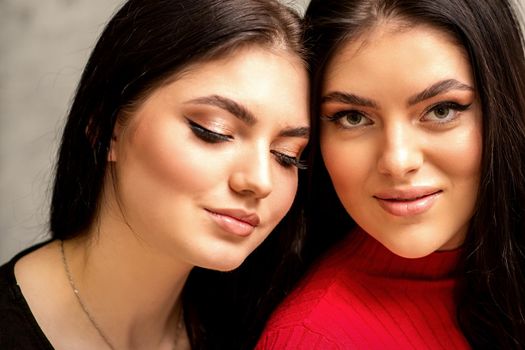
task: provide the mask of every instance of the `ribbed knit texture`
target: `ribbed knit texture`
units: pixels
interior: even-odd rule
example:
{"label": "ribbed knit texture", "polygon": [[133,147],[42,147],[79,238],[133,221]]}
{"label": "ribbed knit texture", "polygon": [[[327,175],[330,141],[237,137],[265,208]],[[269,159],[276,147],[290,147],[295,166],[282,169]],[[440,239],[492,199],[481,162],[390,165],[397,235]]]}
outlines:
{"label": "ribbed knit texture", "polygon": [[257,346],[257,350],[268,349],[324,349],[469,349],[469,345],[459,329],[456,319],[454,291],[458,281],[456,273],[461,250],[434,253],[423,258],[407,259],[395,255],[363,231],[357,230],[352,233],[313,268],[299,286],[280,306],[272,316]]}

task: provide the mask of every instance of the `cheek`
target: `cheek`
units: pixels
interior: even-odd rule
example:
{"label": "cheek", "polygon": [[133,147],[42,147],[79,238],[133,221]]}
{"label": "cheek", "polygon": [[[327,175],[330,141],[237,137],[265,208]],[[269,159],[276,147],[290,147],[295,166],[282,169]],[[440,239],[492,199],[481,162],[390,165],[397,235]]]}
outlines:
{"label": "cheek", "polygon": [[477,193],[481,169],[482,147],[482,142],[481,127],[478,122],[469,127],[461,129],[454,133],[451,133],[445,140],[441,139],[435,149],[436,161],[441,169],[452,183],[454,187],[463,188],[470,193],[463,193],[471,198]]}
{"label": "cheek", "polygon": [[294,170],[284,169],[277,169],[277,172],[283,173],[285,174],[279,174],[275,177],[274,184],[274,188],[270,196],[265,199],[270,211],[271,222],[275,226],[283,218],[290,208],[294,200],[297,190],[297,176],[287,172]]}
{"label": "cheek", "polygon": [[347,140],[340,140],[326,132],[321,135],[321,151],[324,162],[339,198],[347,209],[351,202],[355,201],[364,185],[370,171],[371,163],[373,155],[369,152],[371,148],[357,142],[351,142]]}
{"label": "cheek", "polygon": [[[182,125],[161,125],[164,127],[149,126],[144,123],[133,135],[126,146],[129,151],[122,165],[127,171],[127,176],[136,182],[135,191],[142,190],[144,196],[148,197],[159,196],[172,192],[198,192],[200,188],[205,188],[208,182],[215,177],[209,170],[217,167],[209,166],[213,159],[206,158],[206,153],[189,139],[188,133],[184,130]],[[138,187],[138,183],[143,184]]]}

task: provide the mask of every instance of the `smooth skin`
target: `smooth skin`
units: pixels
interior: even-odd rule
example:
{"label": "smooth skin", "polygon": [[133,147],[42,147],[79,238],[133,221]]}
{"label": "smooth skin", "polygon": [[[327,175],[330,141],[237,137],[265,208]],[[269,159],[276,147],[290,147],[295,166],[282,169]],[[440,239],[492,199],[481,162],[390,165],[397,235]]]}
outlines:
{"label": "smooth skin", "polygon": [[[116,126],[109,156],[110,168],[107,174],[98,217],[88,232],[78,238],[65,242],[65,251],[73,277],[83,300],[100,327],[117,349],[157,349],[190,348],[185,334],[176,334],[181,314],[180,294],[189,273],[194,266],[223,270],[235,269],[265,239],[290,208],[296,192],[298,172],[298,159],[308,140],[308,86],[306,69],[300,59],[278,48],[272,49],[253,46],[241,49],[222,59],[193,65],[169,82],[153,91],[141,104],[127,113]],[[39,324],[56,349],[107,349],[106,345],[82,311],[66,278],[58,242],[53,242],[18,261],[15,267],[16,278]]]}
{"label": "smooth skin", "polygon": [[347,211],[357,224],[395,254],[409,258],[423,257],[435,251],[456,249],[463,243],[474,211],[479,184],[482,142],[482,114],[471,69],[466,52],[447,34],[431,27],[419,25],[408,27],[394,21],[387,21],[380,24],[341,48],[328,65],[323,87],[321,142],[322,155],[338,195]]}

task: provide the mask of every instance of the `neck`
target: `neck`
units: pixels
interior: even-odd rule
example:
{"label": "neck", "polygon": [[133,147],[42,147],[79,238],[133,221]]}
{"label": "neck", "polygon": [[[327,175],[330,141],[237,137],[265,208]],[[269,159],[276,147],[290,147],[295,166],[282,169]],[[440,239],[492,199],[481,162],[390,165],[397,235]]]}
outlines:
{"label": "neck", "polygon": [[72,278],[83,302],[97,324],[115,348],[162,348],[164,343],[170,349],[177,339],[182,308],[180,295],[192,266],[183,263],[170,256],[163,255],[141,240],[125,225],[116,224],[110,220],[101,220],[96,232],[90,232],[80,238],[64,242],[65,252]]}

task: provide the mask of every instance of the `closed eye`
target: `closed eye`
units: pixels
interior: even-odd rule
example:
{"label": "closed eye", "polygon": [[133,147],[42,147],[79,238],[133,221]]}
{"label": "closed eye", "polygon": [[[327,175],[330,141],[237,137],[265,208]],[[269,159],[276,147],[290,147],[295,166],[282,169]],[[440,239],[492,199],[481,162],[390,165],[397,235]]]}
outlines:
{"label": "closed eye", "polygon": [[189,124],[191,131],[199,138],[204,141],[208,143],[213,143],[211,144],[229,141],[233,140],[233,136],[229,135],[226,135],[212,131],[193,121],[187,118],[186,119]]}
{"label": "closed eye", "polygon": [[277,160],[283,167],[288,168],[294,166],[301,170],[303,170],[307,168],[306,163],[297,157],[290,156],[280,152],[273,150],[269,151],[275,156]]}

